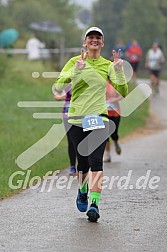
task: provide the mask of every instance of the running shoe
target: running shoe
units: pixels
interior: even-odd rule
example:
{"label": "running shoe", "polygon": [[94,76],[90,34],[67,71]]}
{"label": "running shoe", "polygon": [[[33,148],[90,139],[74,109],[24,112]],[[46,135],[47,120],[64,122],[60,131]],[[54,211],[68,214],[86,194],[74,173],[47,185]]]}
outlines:
{"label": "running shoe", "polygon": [[87,211],[88,203],[88,195],[87,197],[88,192],[86,193],[81,193],[80,188],[78,191],[77,200],[76,198],[76,203],[77,207],[80,212],[85,212]]}
{"label": "running shoe", "polygon": [[103,157],[103,162],[111,162],[110,152],[109,151],[105,151]]}
{"label": "running shoe", "polygon": [[117,141],[114,142],[115,146],[115,150],[118,155],[122,154],[121,153],[121,148]]}
{"label": "running shoe", "polygon": [[94,203],[92,204],[91,204],[89,209],[87,213],[88,219],[88,221],[93,222],[97,222],[98,218],[100,218],[98,206]]}
{"label": "running shoe", "polygon": [[68,175],[71,176],[75,176],[76,174],[76,168],[75,167],[71,167],[69,170],[69,171]]}

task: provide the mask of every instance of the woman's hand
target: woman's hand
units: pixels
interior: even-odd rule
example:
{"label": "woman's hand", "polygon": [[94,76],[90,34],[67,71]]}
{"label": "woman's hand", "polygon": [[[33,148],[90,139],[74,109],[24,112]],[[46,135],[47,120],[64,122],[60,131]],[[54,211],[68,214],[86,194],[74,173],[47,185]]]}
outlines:
{"label": "woman's hand", "polygon": [[112,51],[114,61],[113,62],[115,70],[117,71],[121,70],[123,65],[123,61],[120,57],[121,48],[120,50],[119,48],[118,52],[117,54],[115,50]]}
{"label": "woman's hand", "polygon": [[83,48],[81,51],[81,58],[78,60],[77,61],[75,65],[76,69],[81,70],[85,68],[86,62],[85,64],[86,58],[88,53],[86,53],[85,55],[84,50]]}
{"label": "woman's hand", "polygon": [[66,92],[64,90],[59,92],[54,90],[53,92],[54,94],[54,99],[58,101],[61,101],[66,99]]}

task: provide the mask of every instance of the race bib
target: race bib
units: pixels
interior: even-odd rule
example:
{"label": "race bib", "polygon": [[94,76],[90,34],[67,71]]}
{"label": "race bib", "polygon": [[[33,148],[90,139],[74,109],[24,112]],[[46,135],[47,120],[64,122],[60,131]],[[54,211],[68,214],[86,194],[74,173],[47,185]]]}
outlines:
{"label": "race bib", "polygon": [[102,117],[98,115],[94,114],[92,115],[88,115],[83,118],[82,119],[82,123],[83,131],[87,131],[97,129],[105,128],[105,127]]}
{"label": "race bib", "polygon": [[131,57],[132,60],[137,60],[139,58],[137,54],[133,54]]}

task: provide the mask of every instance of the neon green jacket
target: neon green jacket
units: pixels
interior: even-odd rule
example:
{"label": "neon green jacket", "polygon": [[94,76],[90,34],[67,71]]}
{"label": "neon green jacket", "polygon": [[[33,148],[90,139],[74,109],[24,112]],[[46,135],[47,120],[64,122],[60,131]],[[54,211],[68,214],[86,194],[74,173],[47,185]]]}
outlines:
{"label": "neon green jacket", "polygon": [[[93,114],[107,114],[106,99],[106,87],[108,80],[110,80],[115,89],[123,96],[126,96],[128,92],[128,87],[126,83],[126,79],[123,70],[115,71],[112,61],[107,60],[101,56],[97,59],[93,59],[88,57],[86,59],[86,65],[83,70],[79,70],[75,68],[76,61],[82,57],[80,55],[70,59],[65,65],[55,83],[56,90],[63,90],[67,88],[70,82],[72,85],[72,95],[70,103],[70,107],[68,113],[68,117],[82,117],[86,115]],[[72,119],[69,119],[69,123],[81,123],[80,119],[76,120]],[[108,120],[107,118],[103,118],[104,120]]]}

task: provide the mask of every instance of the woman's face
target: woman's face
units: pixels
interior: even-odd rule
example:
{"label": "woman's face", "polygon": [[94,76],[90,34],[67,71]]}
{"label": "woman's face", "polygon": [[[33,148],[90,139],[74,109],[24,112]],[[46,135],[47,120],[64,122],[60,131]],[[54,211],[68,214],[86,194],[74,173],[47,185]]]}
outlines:
{"label": "woman's face", "polygon": [[86,49],[89,51],[95,51],[93,50],[99,51],[104,45],[104,41],[102,36],[97,32],[91,32],[86,38],[84,41],[84,44],[83,45],[88,48]]}
{"label": "woman's face", "polygon": [[158,43],[154,42],[152,46],[153,50],[156,51],[157,50],[159,46]]}

